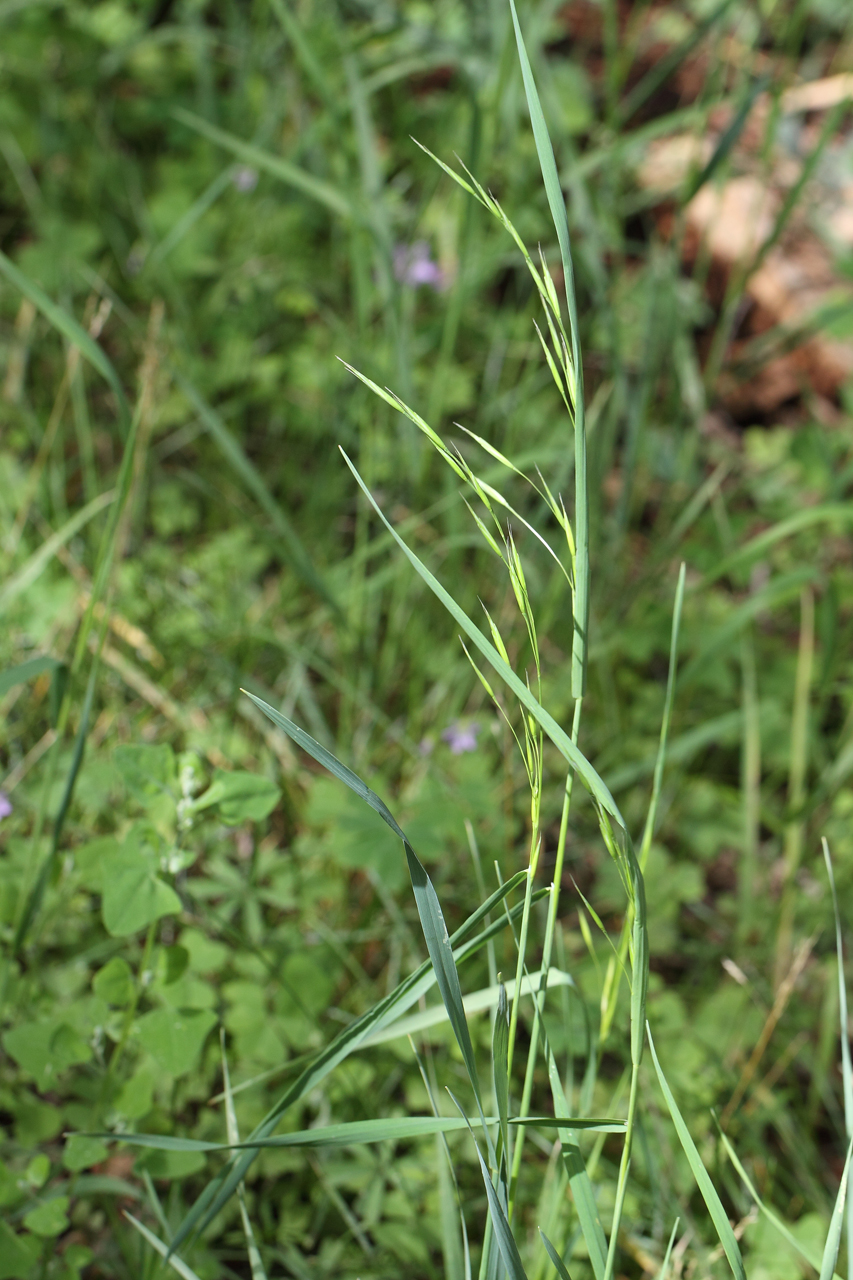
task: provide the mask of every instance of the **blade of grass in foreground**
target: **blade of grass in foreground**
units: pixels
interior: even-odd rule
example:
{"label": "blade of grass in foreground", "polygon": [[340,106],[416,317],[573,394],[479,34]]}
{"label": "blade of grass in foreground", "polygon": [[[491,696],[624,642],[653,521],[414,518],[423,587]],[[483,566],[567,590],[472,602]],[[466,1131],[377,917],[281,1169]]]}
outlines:
{"label": "blade of grass in foreground", "polygon": [[820,1280],[832,1280],[840,1246],[844,1220],[844,1209],[847,1193],[851,1160],[853,1153],[853,1139],[848,1148],[843,1172],[832,1216],[821,1263]]}
{"label": "blade of grass in foreground", "polygon": [[[148,1133],[120,1134],[109,1132],[82,1135],[144,1148],[167,1151],[200,1152],[273,1149],[296,1147],[312,1148],[347,1147],[391,1140],[401,1141],[443,1133],[461,1131],[470,1126],[464,1117],[433,1116],[404,1116],[343,1123],[252,1139],[221,1142]],[[600,1117],[556,1117],[544,1115],[507,1117],[507,1125],[542,1129],[549,1132],[569,1125],[581,1130],[599,1133],[624,1133],[625,1121]],[[502,1117],[484,1117],[486,1125],[498,1123]]]}
{"label": "blade of grass in foreground", "polygon": [[[257,1245],[246,1205],[244,1185],[241,1183],[237,1190],[243,1228],[249,1258],[252,1280],[267,1280],[266,1272]],[[230,1077],[225,1046],[225,1036],[224,1029],[220,1028],[220,1037],[227,1134],[229,1143],[232,1147],[239,1143],[239,1132],[231,1089]]]}
{"label": "blade of grass in foreground", "polygon": [[444,916],[430,878],[414,851],[407,837],[383,801],[354,773],[298,726],[255,695],[247,694],[263,713],[356,794],[382,818],[403,843],[419,915],[428,951],[434,967],[441,996],[460,1049],[478,1103],[482,1109],[480,1089],[475,1059],[462,1000],[461,989]]}
{"label": "blade of grass in foreground", "polygon": [[571,1276],[560,1255],[545,1233],[540,1227],[539,1232],[546,1250],[561,1280],[571,1280]]}
{"label": "blade of grass in foreground", "polygon": [[719,1238],[736,1280],[747,1280],[738,1243],[724,1208],[685,1123],[658,1060],[650,1028],[647,1022],[646,1027],[650,1049],[657,1076],[680,1141],[717,1232]]}
{"label": "blade of grass in foreground", "polygon": [[[494,1186],[469,1123],[465,1121],[474,1143],[486,1192],[490,1218],[502,1260],[511,1280],[528,1280],[505,1212]],[[451,1093],[455,1105],[460,1106]]]}
{"label": "blade of grass in foreground", "polygon": [[765,1204],[748,1175],[725,1133],[719,1130],[720,1138],[738,1174],[761,1212],[787,1242],[807,1263],[815,1272],[819,1272],[822,1262],[795,1237],[784,1222]]}
{"label": "blade of grass in foreground", "polygon": [[[847,993],[844,972],[844,956],[840,914],[832,861],[827,840],[822,838],[822,847],[832,896],[835,926],[838,973],[840,1036],[842,1061],[842,1075],[846,1132],[848,1141],[853,1141],[853,1075],[849,1042]],[[849,1197],[847,1208],[847,1241],[848,1259],[853,1258],[853,1197]],[[848,1260],[848,1272],[851,1264]]]}
{"label": "blade of grass in foreground", "polygon": [[140,1234],[183,1280],[199,1280],[197,1274],[165,1245],[156,1235],[125,1210],[122,1214]]}
{"label": "blade of grass in foreground", "polygon": [[569,737],[501,657],[497,650],[471,621],[456,602],[402,539],[384,515],[350,459],[341,448],[342,454],[354,477],[376,513],[415,569],[514,694],[533,716],[603,809],[613,817],[622,830],[626,830],[626,823],[607,786]]}

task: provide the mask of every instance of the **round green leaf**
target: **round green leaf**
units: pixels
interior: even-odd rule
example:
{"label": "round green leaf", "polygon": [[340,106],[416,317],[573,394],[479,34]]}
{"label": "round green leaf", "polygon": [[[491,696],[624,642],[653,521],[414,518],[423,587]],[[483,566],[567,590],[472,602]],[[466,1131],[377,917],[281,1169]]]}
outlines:
{"label": "round green leaf", "polygon": [[73,1172],[88,1168],[101,1162],[107,1158],[108,1149],[100,1140],[76,1134],[72,1134],[67,1138],[62,1160],[64,1167]]}
{"label": "round green leaf", "polygon": [[185,1074],[195,1065],[207,1035],[217,1021],[216,1015],[208,1010],[179,1010],[165,1007],[153,1011],[140,1018],[138,1025],[139,1040],[163,1070],[174,1076]]}
{"label": "round green leaf", "polygon": [[69,1204],[69,1198],[65,1196],[58,1196],[39,1205],[24,1216],[24,1224],[33,1234],[48,1238],[60,1235],[67,1229],[69,1222],[66,1212]]}

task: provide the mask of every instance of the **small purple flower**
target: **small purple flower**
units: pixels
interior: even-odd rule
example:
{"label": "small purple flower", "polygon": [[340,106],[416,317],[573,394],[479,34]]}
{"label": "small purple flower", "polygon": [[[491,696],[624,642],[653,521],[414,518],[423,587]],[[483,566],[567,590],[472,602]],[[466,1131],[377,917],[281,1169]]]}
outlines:
{"label": "small purple flower", "polygon": [[394,276],[399,282],[414,287],[421,285],[426,285],[438,291],[442,289],[445,283],[444,274],[439,265],[431,258],[428,242],[419,239],[410,246],[398,245],[394,248],[393,261]]}
{"label": "small purple flower", "polygon": [[455,755],[475,751],[477,747],[477,736],[479,732],[479,725],[475,722],[471,722],[466,725],[462,725],[458,722],[453,722],[441,735],[442,739],[450,746],[451,752]]}
{"label": "small purple flower", "polygon": [[257,185],[259,176],[257,170],[249,166],[242,165],[237,167],[233,175],[232,180],[234,185],[238,191],[245,193],[251,192]]}
{"label": "small purple flower", "polygon": [[0,819],[10,816],[13,810],[12,805],[6,793],[0,790]]}

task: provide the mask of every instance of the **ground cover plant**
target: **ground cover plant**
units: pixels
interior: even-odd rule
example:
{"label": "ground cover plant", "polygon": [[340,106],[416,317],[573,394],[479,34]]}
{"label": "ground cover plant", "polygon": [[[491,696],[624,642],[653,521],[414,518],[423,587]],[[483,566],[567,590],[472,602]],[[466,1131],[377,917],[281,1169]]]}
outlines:
{"label": "ground cover plant", "polygon": [[849,16],[844,5],[683,6],[491,5],[174,4],[2,5],[6,83],[2,121],[2,635],[0,1276],[549,1275],[847,1275],[841,1208],[852,1112],[843,963],[850,898],[850,420],[846,378]]}

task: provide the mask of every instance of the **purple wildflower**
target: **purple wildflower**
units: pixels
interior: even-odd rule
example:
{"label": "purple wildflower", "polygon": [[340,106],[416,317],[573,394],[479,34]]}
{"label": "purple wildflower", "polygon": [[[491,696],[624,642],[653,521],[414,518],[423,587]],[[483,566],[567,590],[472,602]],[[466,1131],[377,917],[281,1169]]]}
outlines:
{"label": "purple wildflower", "polygon": [[242,165],[237,167],[233,175],[232,180],[234,185],[238,191],[245,193],[251,192],[257,185],[259,176],[257,170],[249,166]]}
{"label": "purple wildflower", "polygon": [[13,809],[12,805],[6,793],[0,790],[0,819],[6,818],[12,813]]}
{"label": "purple wildflower", "polygon": [[395,278],[401,283],[411,286],[426,285],[438,291],[445,286],[444,274],[439,265],[431,258],[428,242],[419,239],[410,246],[398,245],[394,248],[393,265]]}
{"label": "purple wildflower", "polygon": [[455,755],[475,751],[477,747],[477,736],[479,732],[479,725],[475,722],[464,725],[454,721],[441,735],[442,739],[450,746],[451,752]]}

